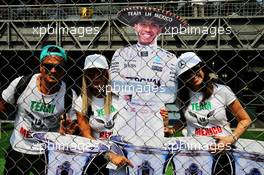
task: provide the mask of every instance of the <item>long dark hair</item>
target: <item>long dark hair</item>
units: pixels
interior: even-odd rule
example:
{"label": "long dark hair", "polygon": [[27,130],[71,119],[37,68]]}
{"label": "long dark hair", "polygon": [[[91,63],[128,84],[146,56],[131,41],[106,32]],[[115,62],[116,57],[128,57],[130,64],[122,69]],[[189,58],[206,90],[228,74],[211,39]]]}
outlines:
{"label": "long dark hair", "polygon": [[[176,104],[180,111],[181,115],[183,115],[187,107],[189,106],[190,102],[190,90],[192,89],[192,85],[188,82],[185,81],[189,79],[186,79],[186,72],[177,77],[178,89],[177,93]],[[199,91],[202,92],[203,96],[201,103],[205,101],[210,98],[213,92],[214,88],[214,83],[212,79],[210,78],[209,73],[210,72],[208,68],[204,63],[200,63],[199,65],[195,66],[197,70],[197,68],[202,70],[204,74],[204,78],[202,86]]]}

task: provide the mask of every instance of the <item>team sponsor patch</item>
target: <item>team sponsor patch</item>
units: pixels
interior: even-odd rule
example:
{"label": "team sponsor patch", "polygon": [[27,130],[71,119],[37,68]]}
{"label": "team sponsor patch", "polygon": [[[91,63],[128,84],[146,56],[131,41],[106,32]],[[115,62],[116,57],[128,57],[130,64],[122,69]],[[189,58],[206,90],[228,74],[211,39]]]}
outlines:
{"label": "team sponsor patch", "polygon": [[130,63],[125,63],[124,66],[124,68],[128,68],[126,67],[132,68],[136,68],[136,64]]}
{"label": "team sponsor patch", "polygon": [[157,64],[161,64],[161,56],[160,58],[157,54],[154,58],[154,59],[153,63]]}
{"label": "team sponsor patch", "polygon": [[140,54],[141,57],[147,57],[148,55],[148,51],[141,51]]}
{"label": "team sponsor patch", "polygon": [[154,66],[153,64],[152,69],[153,70],[157,71],[162,72],[163,68],[159,66]]}
{"label": "team sponsor patch", "polygon": [[123,61],[128,62],[136,62],[136,60],[134,59],[128,59],[130,60],[126,59]]}
{"label": "team sponsor patch", "polygon": [[159,79],[151,78],[147,78],[133,77],[125,77],[126,79],[133,80],[137,82],[151,82],[158,86],[159,88],[161,85],[161,81]]}

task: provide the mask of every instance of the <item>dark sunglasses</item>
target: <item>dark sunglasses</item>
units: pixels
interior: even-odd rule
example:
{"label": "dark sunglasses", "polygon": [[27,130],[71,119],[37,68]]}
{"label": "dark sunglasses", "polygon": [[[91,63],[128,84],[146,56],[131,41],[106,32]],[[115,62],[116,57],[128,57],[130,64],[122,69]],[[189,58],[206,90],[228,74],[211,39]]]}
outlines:
{"label": "dark sunglasses", "polygon": [[65,70],[65,67],[63,65],[59,64],[53,64],[45,63],[47,64],[42,64],[42,65],[45,69],[45,70],[50,71],[54,68],[57,70],[55,71],[61,72]]}
{"label": "dark sunglasses", "polygon": [[199,64],[194,67],[183,73],[181,76],[183,80],[187,80],[191,78],[192,76],[196,74],[201,70],[202,66],[203,65]]}
{"label": "dark sunglasses", "polygon": [[85,72],[85,76],[88,77],[92,77],[96,76],[97,77],[101,76],[105,76],[105,75],[107,72],[108,71],[104,69],[90,68],[92,69],[87,69]]}

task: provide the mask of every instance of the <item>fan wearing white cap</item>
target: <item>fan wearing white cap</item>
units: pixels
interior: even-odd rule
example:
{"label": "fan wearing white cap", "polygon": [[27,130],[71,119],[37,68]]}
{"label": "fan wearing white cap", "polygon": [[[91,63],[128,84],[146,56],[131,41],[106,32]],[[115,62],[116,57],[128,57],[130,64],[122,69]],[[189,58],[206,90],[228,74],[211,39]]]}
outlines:
{"label": "fan wearing white cap", "polygon": [[[112,103],[112,96],[111,92],[108,92],[106,88],[107,88],[109,83],[108,64],[106,58],[102,55],[97,54],[93,54],[86,57],[84,65],[82,81],[82,94],[78,98],[76,102],[75,109],[77,112],[77,114],[88,116],[89,121],[92,131],[91,135],[97,139],[106,139],[110,136],[112,132],[111,130],[114,124],[114,117],[117,111],[117,106]],[[91,133],[86,133],[90,130],[88,129],[83,129],[83,136],[89,137]]]}
{"label": "fan wearing white cap", "polygon": [[[212,136],[216,139],[217,143],[227,146],[232,144],[244,133],[251,122],[250,117],[241,105],[239,101],[233,92],[228,86],[219,84],[213,82],[209,75],[209,70],[200,58],[194,52],[188,52],[183,54],[178,58],[176,66],[178,88],[177,99],[177,104],[184,119],[186,120],[188,136],[194,135],[197,136]],[[232,113],[238,121],[238,124],[236,128],[232,133],[229,122],[227,121],[226,108],[229,108]]]}
{"label": "fan wearing white cap", "polygon": [[[109,67],[106,58],[102,55],[97,54],[93,54],[86,57],[83,70],[82,89],[81,96],[79,96],[75,103],[74,107],[77,113],[78,123],[80,127],[81,132],[84,137],[93,138],[102,140],[106,140],[112,134],[112,130],[114,126],[115,122],[116,113],[117,113],[121,105],[118,104],[118,97],[111,93],[109,86],[109,75],[108,71]],[[118,164],[122,164],[130,163],[125,157],[119,156],[115,156],[116,159],[112,162]],[[100,168],[95,170],[95,172],[99,171],[104,174],[108,174],[105,168],[99,166],[98,164],[102,165],[103,159],[100,159],[99,163],[96,165]],[[113,159],[110,157],[111,161]],[[110,155],[114,156],[113,154]]]}

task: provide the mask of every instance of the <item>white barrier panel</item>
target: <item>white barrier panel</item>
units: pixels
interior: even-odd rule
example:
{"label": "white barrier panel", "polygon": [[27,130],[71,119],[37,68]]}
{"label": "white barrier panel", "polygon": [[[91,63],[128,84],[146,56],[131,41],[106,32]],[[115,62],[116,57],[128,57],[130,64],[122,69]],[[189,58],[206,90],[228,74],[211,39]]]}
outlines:
{"label": "white barrier panel", "polygon": [[90,157],[86,155],[74,153],[66,153],[66,151],[62,152],[63,151],[51,150],[49,151],[48,152],[48,164],[47,169],[48,175],[59,175],[63,174],[72,175],[82,175],[84,171],[86,163],[90,160]]}
{"label": "white barrier panel", "polygon": [[[110,170],[110,174],[117,174],[122,175],[126,174],[137,175],[141,175],[145,174],[152,175],[162,175],[170,159],[173,166],[174,174],[180,174],[189,175],[193,174],[200,175],[207,175],[214,174],[213,172],[215,168],[215,156],[208,151],[210,145],[215,143],[214,139],[210,137],[188,137],[168,138],[163,145],[163,147],[136,146],[121,139],[118,139],[104,142],[71,135],[62,135],[50,132],[51,133],[33,133],[32,136],[38,140],[44,142],[48,151],[48,175],[55,174],[61,174],[66,173],[69,175],[80,175],[85,172],[85,168],[96,154],[100,154],[105,152],[111,150],[123,155],[122,149],[135,166],[134,168],[127,168],[128,172],[123,169],[118,171]],[[234,163],[231,163],[232,159],[228,159],[227,163],[230,164],[230,174],[233,174],[233,168],[236,175],[264,175],[264,142],[244,139],[239,139],[234,149],[227,151],[227,155],[233,154],[234,159]],[[119,145],[117,148],[115,143]]]}
{"label": "white barrier panel", "polygon": [[43,146],[48,150],[46,158],[47,162],[46,170],[48,175],[59,175],[63,174],[72,175],[81,175],[85,172],[86,166],[95,155],[110,150],[110,145],[108,145],[104,142],[99,141],[95,140],[91,140],[86,138],[72,135],[62,135],[58,133],[54,132],[48,132],[44,133],[40,132],[38,133],[32,133],[32,137],[44,143]]}
{"label": "white barrier panel", "polygon": [[264,142],[262,141],[257,141],[245,139],[239,139],[237,143],[236,144],[237,148],[234,150],[233,154],[235,158],[235,162],[236,172],[237,175],[264,175]]}
{"label": "white barrier panel", "polygon": [[[128,159],[132,161],[134,167],[128,167],[127,175],[144,175],[146,174],[151,175],[163,175],[168,162],[171,155],[171,150],[169,150],[167,146],[156,148],[158,147],[142,146],[136,146],[130,143],[126,142],[124,138],[116,136],[112,136],[110,139],[115,143],[121,147],[124,151]],[[170,144],[176,147],[180,147],[181,146],[176,145],[180,143],[172,141]]]}
{"label": "white barrier panel", "polygon": [[183,145],[185,145],[180,147],[179,149],[179,153],[175,153],[172,160],[174,174],[193,175],[191,174],[200,175],[211,175],[213,162],[213,157],[208,151],[210,144],[214,144],[215,140],[209,137],[180,137],[178,138],[171,138],[167,139],[167,145],[170,145],[178,141]]}
{"label": "white barrier panel", "polygon": [[175,174],[190,175],[194,174],[197,175],[211,175],[213,162],[213,158],[211,154],[207,151],[199,151],[195,150],[197,151],[182,151],[173,157],[173,169]]}

